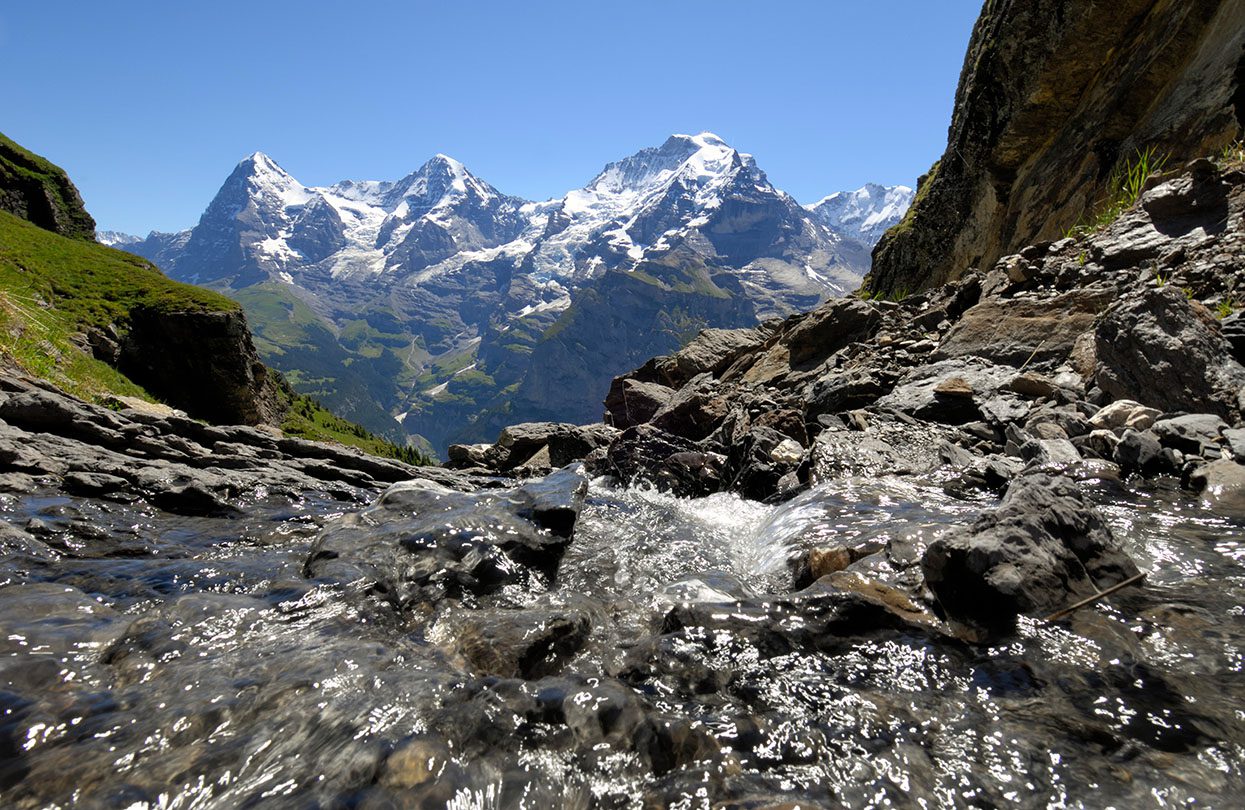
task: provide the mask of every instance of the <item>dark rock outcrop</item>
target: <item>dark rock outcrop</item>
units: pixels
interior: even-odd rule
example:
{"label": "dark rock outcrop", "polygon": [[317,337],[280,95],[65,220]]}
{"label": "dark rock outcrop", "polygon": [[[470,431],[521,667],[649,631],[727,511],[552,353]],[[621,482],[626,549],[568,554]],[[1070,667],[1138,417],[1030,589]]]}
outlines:
{"label": "dark rock outcrop", "polygon": [[4,136],[0,134],[0,209],[27,220],[45,229],[72,238],[95,240],[95,222],[86,210],[77,189],[63,170],[45,159],[28,151]]}
{"label": "dark rock outcrop", "polygon": [[1211,153],[1236,138],[1245,119],[1241,85],[1245,21],[1245,7],[1230,0],[1191,0],[1187,2],[1051,0],[1017,3],[987,1],[974,30],[957,91],[946,153],[919,183],[917,197],[903,222],[889,231],[875,249],[873,268],[865,283],[870,290],[925,289],[959,277],[972,268],[984,269],[1024,245],[1054,239],[1077,222],[1106,195],[1110,173],[1144,149],[1169,158],[1169,166]]}
{"label": "dark rock outcrop", "polygon": [[0,378],[0,490],[20,492],[56,485],[70,492],[122,502],[147,502],[162,510],[183,515],[234,515],[244,499],[260,495],[300,500],[317,491],[350,502],[366,501],[390,483],[419,479],[459,488],[487,483],[485,479],[438,468],[415,467],[392,460],[376,458],[345,447],[282,437],[273,429],[242,426],[216,427],[191,419],[168,408],[114,410],[80,401],[42,382],[4,372]]}
{"label": "dark rock outcrop", "polygon": [[282,415],[276,380],[261,361],[254,347],[245,317],[241,310],[213,312],[171,312],[137,308],[130,313],[128,330],[121,340],[115,361],[119,370],[163,400],[195,416],[217,424],[255,424],[279,422]]}

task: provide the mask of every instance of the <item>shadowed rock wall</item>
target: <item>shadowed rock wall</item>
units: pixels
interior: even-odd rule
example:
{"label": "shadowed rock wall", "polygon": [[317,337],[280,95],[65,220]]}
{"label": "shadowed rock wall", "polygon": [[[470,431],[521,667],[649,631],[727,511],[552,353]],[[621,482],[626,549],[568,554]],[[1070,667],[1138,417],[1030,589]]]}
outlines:
{"label": "shadowed rock wall", "polygon": [[891,229],[876,247],[866,288],[890,292],[925,289],[957,278],[971,268],[986,269],[1022,245],[1058,238],[1104,198],[1112,169],[1148,147],[1168,156],[1170,166],[1216,151],[1239,135],[1245,115],[1245,3],[1233,0],[988,0],[976,25],[961,74],[946,152],[919,184],[917,199],[902,223]]}

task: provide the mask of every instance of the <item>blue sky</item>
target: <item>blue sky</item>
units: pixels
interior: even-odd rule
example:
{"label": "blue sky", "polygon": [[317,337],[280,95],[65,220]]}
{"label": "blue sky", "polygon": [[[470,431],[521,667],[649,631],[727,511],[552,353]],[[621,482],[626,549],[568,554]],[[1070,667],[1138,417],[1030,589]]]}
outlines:
{"label": "blue sky", "polygon": [[0,131],[68,169],[101,227],[140,233],[191,227],[237,161],[254,150],[265,151],[305,184],[320,185],[343,179],[398,179],[439,151],[461,159],[474,173],[509,194],[543,200],[584,184],[606,164],[678,132],[712,131],[755,157],[774,183],[804,202],[869,181],[912,184],[943,151],[959,69],[981,0],[748,0],[508,0],[458,0],[454,2],[287,2],[283,0],[89,3],[43,0],[0,6],[0,67],[7,78]]}

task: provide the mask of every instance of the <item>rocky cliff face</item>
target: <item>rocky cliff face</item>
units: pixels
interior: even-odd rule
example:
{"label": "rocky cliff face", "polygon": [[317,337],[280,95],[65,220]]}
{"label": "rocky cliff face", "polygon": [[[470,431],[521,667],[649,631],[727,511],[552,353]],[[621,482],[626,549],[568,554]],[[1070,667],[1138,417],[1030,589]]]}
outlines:
{"label": "rocky cliff face", "polygon": [[87,212],[76,188],[62,169],[39,156],[32,153],[0,134],[0,208],[50,231],[73,238],[95,239],[95,222]]}
{"label": "rocky cliff face", "polygon": [[1110,3],[1081,0],[988,1],[976,26],[960,79],[946,153],[919,185],[916,201],[903,222],[886,234],[875,250],[867,288],[886,291],[925,289],[959,277],[972,268],[989,269],[999,257],[1030,243],[1058,238],[1102,201],[1111,173],[1141,150],[1152,149],[1173,165],[1216,151],[1237,137],[1245,120],[1245,5],[1231,0],[1122,0]]}
{"label": "rocky cliff face", "polygon": [[269,370],[260,360],[253,345],[245,317],[241,310],[213,312],[163,312],[140,307],[130,313],[128,330],[120,344],[116,360],[118,369],[162,399],[184,409],[198,417],[217,424],[278,424],[283,416],[283,407]]}

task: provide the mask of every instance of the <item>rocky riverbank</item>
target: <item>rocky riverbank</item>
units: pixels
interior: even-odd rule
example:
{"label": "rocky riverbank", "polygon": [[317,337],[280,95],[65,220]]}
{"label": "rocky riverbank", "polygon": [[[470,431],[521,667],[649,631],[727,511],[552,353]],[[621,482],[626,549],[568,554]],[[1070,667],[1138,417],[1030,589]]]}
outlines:
{"label": "rocky riverbank", "polygon": [[9,371],[0,374],[0,492],[18,496],[46,489],[129,504],[141,503],[174,514],[188,516],[225,516],[241,513],[240,505],[255,498],[278,497],[294,502],[316,492],[346,503],[364,503],[393,482],[424,479],[459,488],[475,488],[485,480],[432,467],[417,467],[368,455],[340,446],[284,437],[276,428],[207,425],[171,408],[129,398],[112,398],[112,408],[83,402],[42,381]]}
{"label": "rocky riverbank", "polygon": [[[997,627],[1019,613],[1043,615],[1137,573],[1108,537],[1090,540],[1092,517],[1079,517],[1078,487],[1115,487],[1129,478],[1168,479],[1201,496],[1209,510],[1235,514],[1245,503],[1245,365],[1245,325],[1237,309],[1245,300],[1245,171],[1203,159],[1152,180],[1136,205],[1099,233],[1026,247],[983,273],[901,300],[840,299],[808,313],[746,330],[707,330],[676,354],[658,358],[615,380],[605,401],[605,425],[580,427],[542,423],[509,427],[494,445],[453,448],[451,465],[483,472],[533,474],[582,458],[592,472],[692,497],[725,491],[776,503],[828,481],[854,476],[945,474],[944,490],[958,497],[1007,493],[998,513],[960,540],[922,550],[924,574],[904,596],[959,624]],[[831,548],[816,559],[842,561],[841,569],[869,571],[894,549]],[[1003,539],[1021,537],[1028,550],[999,549],[997,523],[1009,523]],[[1050,510],[1061,514],[1055,525],[1026,523]],[[976,548],[973,565],[956,560]]]}

